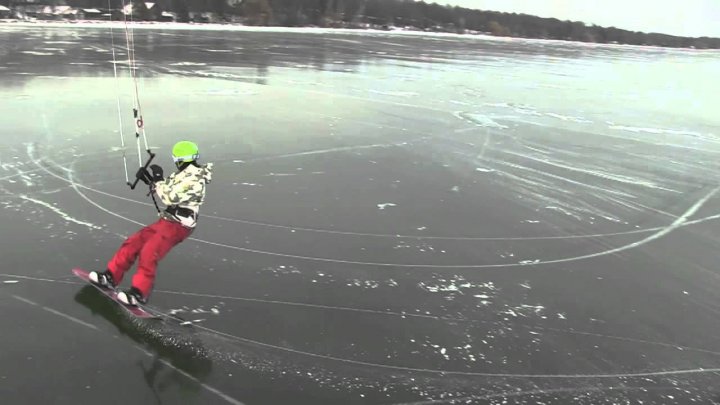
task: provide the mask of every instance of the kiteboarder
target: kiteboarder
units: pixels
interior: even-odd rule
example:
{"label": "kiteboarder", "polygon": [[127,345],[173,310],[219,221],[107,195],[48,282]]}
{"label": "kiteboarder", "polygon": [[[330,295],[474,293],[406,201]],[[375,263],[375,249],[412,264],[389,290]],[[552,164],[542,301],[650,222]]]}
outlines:
{"label": "kiteboarder", "polygon": [[143,166],[136,172],[136,178],[148,185],[166,207],[160,214],[160,219],[154,223],[141,229],[126,239],[107,265],[107,270],[103,272],[93,271],[89,273],[89,280],[99,286],[113,289],[120,285],[124,275],[138,258],[138,268],[132,279],[131,288],[118,292],[117,299],[125,305],[134,306],[146,303],[153,287],[158,263],[173,247],[187,238],[194,229],[197,223],[199,207],[204,203],[206,188],[212,177],[212,163],[202,165],[198,163],[199,154],[198,145],[189,141],[181,141],[173,146],[172,155],[177,171],[164,178],[162,168],[158,165],[150,165],[149,170]]}

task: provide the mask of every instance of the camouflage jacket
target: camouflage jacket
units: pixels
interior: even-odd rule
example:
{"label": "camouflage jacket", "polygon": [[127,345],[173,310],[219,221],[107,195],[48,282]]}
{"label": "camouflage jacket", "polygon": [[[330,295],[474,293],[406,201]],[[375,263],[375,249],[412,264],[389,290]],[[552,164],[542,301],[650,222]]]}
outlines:
{"label": "camouflage jacket", "polygon": [[211,181],[213,163],[209,163],[200,167],[192,165],[187,166],[184,170],[170,174],[166,179],[155,183],[155,191],[162,203],[168,206],[174,206],[191,210],[195,214],[191,216],[186,216],[174,215],[165,210],[161,215],[163,218],[174,221],[179,222],[184,226],[191,228],[196,226],[197,218],[200,205],[204,202],[206,187]]}

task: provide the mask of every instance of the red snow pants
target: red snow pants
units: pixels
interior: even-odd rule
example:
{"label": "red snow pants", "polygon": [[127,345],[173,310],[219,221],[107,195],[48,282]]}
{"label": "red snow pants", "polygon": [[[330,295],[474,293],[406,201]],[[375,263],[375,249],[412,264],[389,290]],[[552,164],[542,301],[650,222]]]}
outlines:
{"label": "red snow pants", "polygon": [[139,257],[138,269],[132,279],[132,286],[138,289],[146,300],[149,295],[153,286],[158,262],[175,246],[187,238],[193,230],[185,227],[179,223],[160,218],[157,222],[143,228],[126,239],[110,261],[107,268],[111,272],[116,285],[120,284],[125,274]]}

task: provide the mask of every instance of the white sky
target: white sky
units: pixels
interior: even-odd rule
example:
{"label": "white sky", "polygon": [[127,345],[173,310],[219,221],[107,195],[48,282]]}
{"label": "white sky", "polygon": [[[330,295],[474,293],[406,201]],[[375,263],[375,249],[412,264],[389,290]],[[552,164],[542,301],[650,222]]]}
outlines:
{"label": "white sky", "polygon": [[720,0],[604,0],[600,1],[586,0],[425,0],[425,1],[477,9],[522,13],[544,17],[553,17],[562,20],[570,20],[605,26],[613,26],[624,29],[647,32],[658,32],[686,36],[705,36],[720,37]]}

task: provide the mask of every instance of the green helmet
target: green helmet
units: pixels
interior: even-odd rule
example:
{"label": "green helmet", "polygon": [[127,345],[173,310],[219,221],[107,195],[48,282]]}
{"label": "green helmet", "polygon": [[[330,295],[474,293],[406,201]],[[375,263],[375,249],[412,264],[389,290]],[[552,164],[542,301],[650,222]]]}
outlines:
{"label": "green helmet", "polygon": [[195,161],[199,158],[199,151],[198,147],[195,143],[188,141],[180,141],[173,146],[172,153],[173,160],[176,164],[179,163],[183,163]]}

